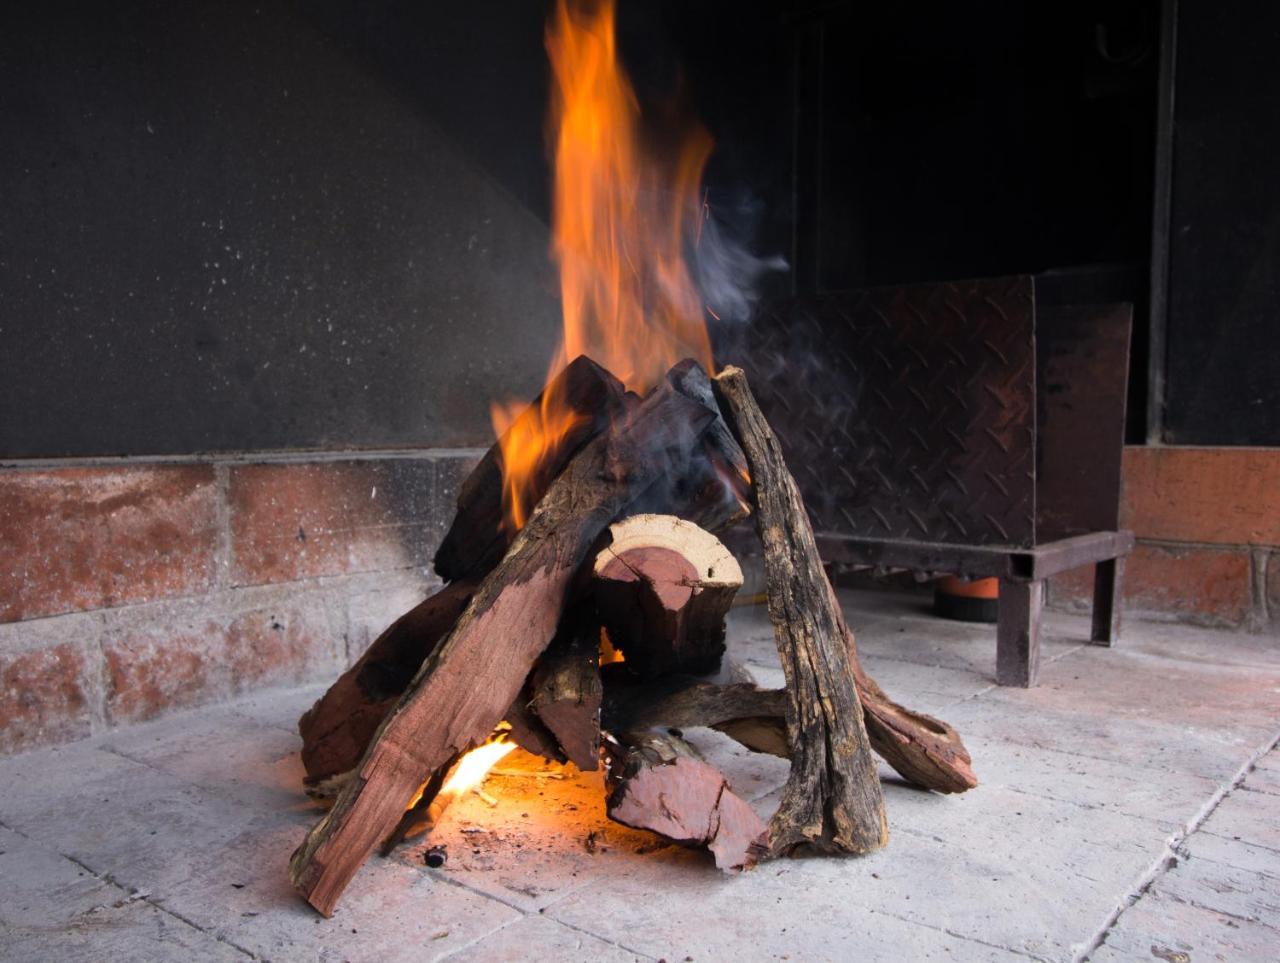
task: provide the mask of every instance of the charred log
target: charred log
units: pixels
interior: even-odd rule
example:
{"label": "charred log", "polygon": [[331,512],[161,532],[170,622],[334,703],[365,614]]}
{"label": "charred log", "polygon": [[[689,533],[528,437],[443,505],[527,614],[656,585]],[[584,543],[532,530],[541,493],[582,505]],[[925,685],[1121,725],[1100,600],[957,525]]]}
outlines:
{"label": "charred log", "polygon": [[600,674],[600,628],[594,618],[587,614],[571,616],[539,661],[532,675],[532,695],[528,708],[541,722],[552,736],[565,757],[581,770],[590,771],[598,768],[600,740],[600,714],[603,692]]}
{"label": "charred log", "polygon": [[788,699],[785,691],[762,689],[750,683],[717,684],[687,676],[669,676],[649,682],[637,683],[620,672],[605,672],[605,699],[601,723],[608,732],[640,731],[662,727],[707,727],[719,730],[752,750],[788,758],[785,718]]}
{"label": "charred log", "polygon": [[[501,561],[514,535],[504,517],[502,449],[499,441],[492,446],[463,483],[459,491],[456,515],[434,558],[435,571],[445,581],[483,578]],[[554,378],[508,431],[521,432],[523,421],[537,419],[546,398],[570,410],[577,418],[558,444],[544,458],[532,482],[532,500],[536,502],[582,446],[605,430],[627,407],[625,388],[612,374],[585,356],[578,356]]]}

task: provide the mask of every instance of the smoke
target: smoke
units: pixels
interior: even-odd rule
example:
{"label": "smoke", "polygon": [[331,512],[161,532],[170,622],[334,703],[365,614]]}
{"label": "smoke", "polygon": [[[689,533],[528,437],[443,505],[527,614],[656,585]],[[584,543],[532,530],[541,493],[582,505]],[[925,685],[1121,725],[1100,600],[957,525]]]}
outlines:
{"label": "smoke", "polygon": [[759,257],[752,252],[764,205],[749,198],[742,198],[730,206],[713,208],[705,197],[690,259],[693,277],[709,313],[716,320],[731,324],[741,324],[751,320],[760,299],[762,282],[768,273],[788,270],[788,263],[779,255]]}

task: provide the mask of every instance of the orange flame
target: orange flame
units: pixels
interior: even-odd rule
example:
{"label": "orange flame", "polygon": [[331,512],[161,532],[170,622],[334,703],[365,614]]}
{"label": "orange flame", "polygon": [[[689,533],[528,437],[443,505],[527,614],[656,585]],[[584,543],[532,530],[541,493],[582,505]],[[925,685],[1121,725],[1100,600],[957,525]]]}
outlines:
{"label": "orange flame", "polygon": [[498,437],[502,458],[503,482],[503,498],[507,524],[511,531],[517,531],[525,525],[532,506],[534,482],[545,459],[554,453],[566,436],[582,419],[548,383],[540,402],[533,406],[520,402],[492,402],[491,419]]}
{"label": "orange flame", "polygon": [[[554,76],[550,121],[554,157],[553,256],[560,269],[564,340],[551,365],[551,377],[570,360],[585,354],[612,372],[631,390],[642,393],[654,387],[672,365],[689,356],[713,371],[711,348],[700,298],[686,264],[686,239],[700,228],[705,202],[698,188],[712,140],[701,127],[688,132],[679,148],[660,155],[643,142],[639,104],[617,57],[614,0],[558,0],[547,29],[546,44]],[[518,529],[528,517],[531,485],[540,464],[576,421],[563,399],[544,397],[539,410],[516,420],[522,406],[493,405],[493,422],[501,440],[508,522]]]}

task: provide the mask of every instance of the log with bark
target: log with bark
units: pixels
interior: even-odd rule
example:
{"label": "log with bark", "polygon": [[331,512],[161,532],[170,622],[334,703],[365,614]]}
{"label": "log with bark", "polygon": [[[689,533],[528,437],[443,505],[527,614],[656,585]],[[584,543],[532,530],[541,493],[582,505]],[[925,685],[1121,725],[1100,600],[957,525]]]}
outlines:
{"label": "log with bark", "polygon": [[651,678],[672,673],[709,674],[718,670],[725,648],[725,618],[743,579],[738,562],[717,538],[696,525],[670,515],[636,514],[610,526],[608,543],[596,557],[593,568],[593,596],[612,645],[623,652],[628,668],[638,676]]}
{"label": "log with bark", "polygon": [[[358,763],[379,725],[439,640],[447,634],[473,592],[476,582],[469,577],[451,585],[407,614],[379,637],[358,664],[345,674],[300,721],[308,792],[318,799],[332,798],[339,791],[347,773]],[[686,361],[672,369],[668,388],[705,407],[712,419],[696,448],[698,455],[638,496],[638,500],[687,517],[704,526],[722,527],[747,515],[742,489],[731,483],[745,462],[740,447],[728,432],[711,395],[710,379],[696,362]],[[501,454],[496,444],[465,481],[458,499],[459,511],[437,555],[437,571],[449,579],[466,572],[482,578],[496,564],[495,553],[508,544],[509,533],[502,520]],[[585,411],[590,404],[601,404],[613,419],[629,405],[619,382],[584,356],[564,369],[548,391],[568,399]],[[507,715],[516,742],[528,751],[558,762],[566,758],[554,737],[527,708],[532,692],[517,697]],[[572,436],[554,452],[532,487],[536,499],[576,448]],[[578,433],[598,433],[609,421],[585,417],[574,430]]]}
{"label": "log with bark", "polygon": [[618,744],[610,747],[607,811],[611,819],[632,827],[650,830],[683,845],[710,849],[720,869],[747,869],[768,852],[768,828],[746,802],[732,792],[724,776],[701,758],[694,748],[672,732],[621,733]]}
{"label": "log with bark", "polygon": [[695,360],[687,359],[672,367],[665,381],[676,391],[706,407],[715,416],[699,447],[699,456],[683,471],[654,486],[632,506],[635,514],[672,514],[691,521],[711,533],[720,533],[749,515],[749,492],[745,456],[721,415],[709,376]]}
{"label": "log with bark", "polygon": [[449,633],[476,590],[475,582],[459,581],[445,587],[394,622],[370,646],[359,660],[300,718],[299,729],[303,742],[301,756],[306,774],[305,785],[320,798],[327,796],[326,784],[348,772],[358,762],[387,713],[441,639]]}
{"label": "log with bark", "polygon": [[871,745],[904,779],[917,786],[942,793],[960,793],[976,787],[978,781],[972,769],[970,756],[958,732],[941,720],[906,708],[891,700],[861,666],[853,633],[845,623],[832,587],[827,584],[844,636]]}
{"label": "log with bark", "polygon": [[[971,759],[958,733],[945,722],[906,708],[891,700],[861,666],[853,633],[847,625],[831,585],[824,572],[821,583],[830,600],[829,607],[845,645],[856,683],[858,699],[863,711],[865,727],[872,746],[900,775],[917,786],[944,793],[962,792],[977,786],[977,779],[971,768]],[[741,392],[750,395],[744,377],[739,373],[733,380],[741,382]],[[804,516],[802,504],[797,501],[800,516]]]}
{"label": "log with bark", "polygon": [[534,662],[554,637],[569,584],[602,531],[660,476],[686,464],[714,417],[711,411],[663,384],[623,419],[581,449],[552,483],[500,563],[483,581],[447,639],[433,652],[388,717],[329,813],[312,829],[290,863],[293,885],[319,912],[330,915],[343,890],[377,844],[393,832],[416,789],[451,758],[486,739],[519,692]]}
{"label": "log with bark", "polygon": [[865,853],[887,843],[888,829],[875,760],[872,756],[845,637],[797,485],[787,469],[776,438],[750,392],[743,371],[729,366],[715,380],[716,394],[725,417],[745,453],[754,492],[756,526],[763,546],[769,610],[789,695],[787,721],[791,768],[778,810],[770,821],[770,850],[775,856],[809,848],[825,852]]}
{"label": "log with bark", "polygon": [[609,732],[641,731],[666,726],[682,728],[705,727],[719,730],[754,751],[789,758],[785,718],[788,697],[784,690],[762,689],[750,683],[717,684],[690,676],[672,676],[641,683],[619,671],[622,666],[610,665],[604,671],[605,693],[601,725]]}

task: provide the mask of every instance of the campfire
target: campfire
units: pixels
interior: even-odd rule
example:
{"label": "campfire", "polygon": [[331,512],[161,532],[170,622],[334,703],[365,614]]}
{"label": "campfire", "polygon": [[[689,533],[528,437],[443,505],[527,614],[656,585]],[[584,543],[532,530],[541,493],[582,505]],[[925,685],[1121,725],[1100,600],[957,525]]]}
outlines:
{"label": "campfire", "polygon": [[[310,904],[328,916],[366,857],[431,829],[448,805],[516,746],[554,763],[605,771],[608,815],[616,821],[711,851],[723,869],[746,869],[762,859],[802,852],[863,853],[885,845],[888,830],[873,750],[918,787],[950,793],[976,785],[963,744],[949,725],[893,703],[864,671],[819,556],[801,497],[741,369],[715,370],[702,300],[685,264],[706,213],[698,184],[711,141],[701,129],[689,132],[678,150],[654,154],[641,135],[639,107],[617,60],[611,4],[561,4],[553,15],[547,38],[554,76],[554,253],[560,269],[565,335],[546,385],[533,403],[494,405],[498,439],[459,490],[457,514],[433,561],[445,586],[391,625],[300,721],[308,793],[330,806],[291,860],[291,881]],[[770,614],[787,685],[780,691],[712,680],[724,661],[727,614],[743,578],[737,561],[717,536],[751,517],[761,540]],[[680,734],[683,727],[714,727],[750,749],[788,758],[792,768],[778,809],[766,825]]]}

